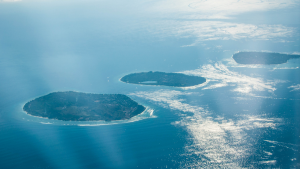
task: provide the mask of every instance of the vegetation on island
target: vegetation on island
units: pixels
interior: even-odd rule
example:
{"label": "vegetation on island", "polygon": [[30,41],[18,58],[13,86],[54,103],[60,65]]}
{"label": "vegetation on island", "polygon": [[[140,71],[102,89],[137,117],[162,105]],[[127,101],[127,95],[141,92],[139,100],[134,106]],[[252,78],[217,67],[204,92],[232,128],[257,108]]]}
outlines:
{"label": "vegetation on island", "polygon": [[196,76],[191,76],[179,73],[173,73],[157,72],[153,72],[151,71],[149,72],[133,73],[125,76],[120,79],[123,82],[135,84],[152,85],[172,86],[173,87],[183,87],[194,86],[206,82],[206,79],[202,77]]}
{"label": "vegetation on island", "polygon": [[289,59],[300,58],[300,55],[296,55],[284,54],[276,53],[258,52],[240,52],[233,55],[233,58],[237,63],[242,64],[279,64],[286,63]]}
{"label": "vegetation on island", "polygon": [[36,116],[52,119],[62,120],[67,121],[96,121],[103,120],[107,121],[118,120],[123,120],[128,119],[141,113],[145,110],[145,107],[132,100],[132,99],[122,94],[91,94],[76,92],[69,91],[67,92],[55,92],[35,99],[25,104],[23,108],[24,111],[31,115]]}

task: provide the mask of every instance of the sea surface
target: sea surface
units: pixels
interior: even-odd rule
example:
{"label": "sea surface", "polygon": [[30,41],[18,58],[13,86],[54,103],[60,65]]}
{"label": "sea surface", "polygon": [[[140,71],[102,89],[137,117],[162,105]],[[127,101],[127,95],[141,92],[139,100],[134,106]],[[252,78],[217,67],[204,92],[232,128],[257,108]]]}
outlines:
{"label": "sea surface", "polygon": [[[0,5],[0,169],[44,169],[129,168],[300,168],[300,59],[290,59],[288,63],[277,65],[238,65],[232,58],[233,54],[240,51],[272,52],[290,54],[300,54],[300,42],[299,1],[295,0],[260,1],[252,0],[172,1],[121,1],[117,0],[109,1],[80,0],[69,1],[1,0]],[[73,91],[104,94],[125,94],[148,108],[145,112],[129,120],[106,122],[102,121],[78,122],[53,120],[30,116],[22,110],[25,103],[36,98],[57,91]],[[121,82],[120,78],[131,73],[148,71],[177,72],[204,77],[208,80],[203,84],[187,88],[128,84]]]}

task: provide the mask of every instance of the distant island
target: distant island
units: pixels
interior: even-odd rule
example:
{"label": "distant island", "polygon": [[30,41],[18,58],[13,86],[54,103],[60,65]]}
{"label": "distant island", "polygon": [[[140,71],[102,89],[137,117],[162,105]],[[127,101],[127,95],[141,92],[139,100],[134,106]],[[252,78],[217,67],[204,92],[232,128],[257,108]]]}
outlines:
{"label": "distant island", "polygon": [[146,108],[125,95],[119,94],[91,94],[76,92],[69,91],[67,92],[55,92],[35,99],[25,104],[23,108],[24,111],[31,115],[36,116],[52,119],[62,120],[67,121],[93,121],[106,120],[104,121],[121,120],[130,119],[130,118],[139,114],[143,112]]}
{"label": "distant island", "polygon": [[133,73],[125,76],[120,79],[122,82],[135,84],[152,85],[172,86],[173,87],[183,87],[194,86],[206,82],[206,79],[202,77],[196,76],[191,76],[179,73],[173,73],[157,72],[153,72],[151,71],[149,72]]}
{"label": "distant island", "polygon": [[242,64],[280,64],[285,63],[290,59],[296,58],[300,58],[300,55],[294,55],[275,53],[257,52],[240,52],[233,55],[233,58],[237,63]]}

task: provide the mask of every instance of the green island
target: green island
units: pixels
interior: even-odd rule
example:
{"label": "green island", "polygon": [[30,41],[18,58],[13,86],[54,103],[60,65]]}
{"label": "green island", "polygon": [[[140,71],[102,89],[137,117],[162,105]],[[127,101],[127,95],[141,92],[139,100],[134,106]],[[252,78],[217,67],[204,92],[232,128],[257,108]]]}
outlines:
{"label": "green island", "polygon": [[24,105],[23,110],[28,114],[35,116],[42,117],[50,119],[54,119],[68,121],[97,121],[102,120],[106,121],[119,120],[123,120],[128,119],[141,113],[146,109],[144,106],[140,105],[127,96],[122,94],[92,94],[76,92],[68,91],[66,92],[54,92],[38,98],[28,102]]}
{"label": "green island", "polygon": [[233,55],[233,58],[237,63],[242,64],[279,64],[286,63],[289,59],[300,58],[300,55],[296,55],[284,54],[276,53],[258,52],[240,52]]}
{"label": "green island", "polygon": [[194,86],[206,82],[206,79],[202,77],[196,76],[191,76],[179,73],[173,73],[157,72],[153,72],[151,71],[149,72],[133,73],[125,76],[120,79],[122,82],[135,84],[150,85],[160,85],[164,86],[181,87],[185,87]]}

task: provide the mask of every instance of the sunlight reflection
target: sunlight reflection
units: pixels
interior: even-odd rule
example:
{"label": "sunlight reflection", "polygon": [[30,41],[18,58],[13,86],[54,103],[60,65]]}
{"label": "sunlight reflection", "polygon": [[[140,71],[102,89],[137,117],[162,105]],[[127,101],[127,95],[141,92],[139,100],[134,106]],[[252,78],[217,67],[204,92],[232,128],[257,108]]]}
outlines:
{"label": "sunlight reflection", "polygon": [[201,157],[201,160],[199,160],[184,162],[182,167],[187,168],[191,168],[199,166],[204,167],[210,167],[214,168],[217,167],[242,168],[240,164],[243,158],[245,158],[250,155],[251,144],[247,143],[248,136],[246,131],[261,128],[270,128],[275,129],[283,121],[278,118],[268,118],[261,116],[249,115],[245,115],[238,119],[239,120],[227,119],[220,117],[214,118],[209,111],[201,107],[187,104],[184,99],[178,99],[179,96],[184,95],[191,95],[194,93],[188,92],[183,92],[171,90],[160,90],[153,92],[138,92],[130,94],[153,101],[167,108],[184,112],[190,112],[194,114],[190,116],[185,114],[178,114],[182,120],[171,123],[174,125],[178,125],[186,128],[192,141],[192,144],[185,147],[186,151],[184,155],[190,157],[189,160],[194,155]]}

